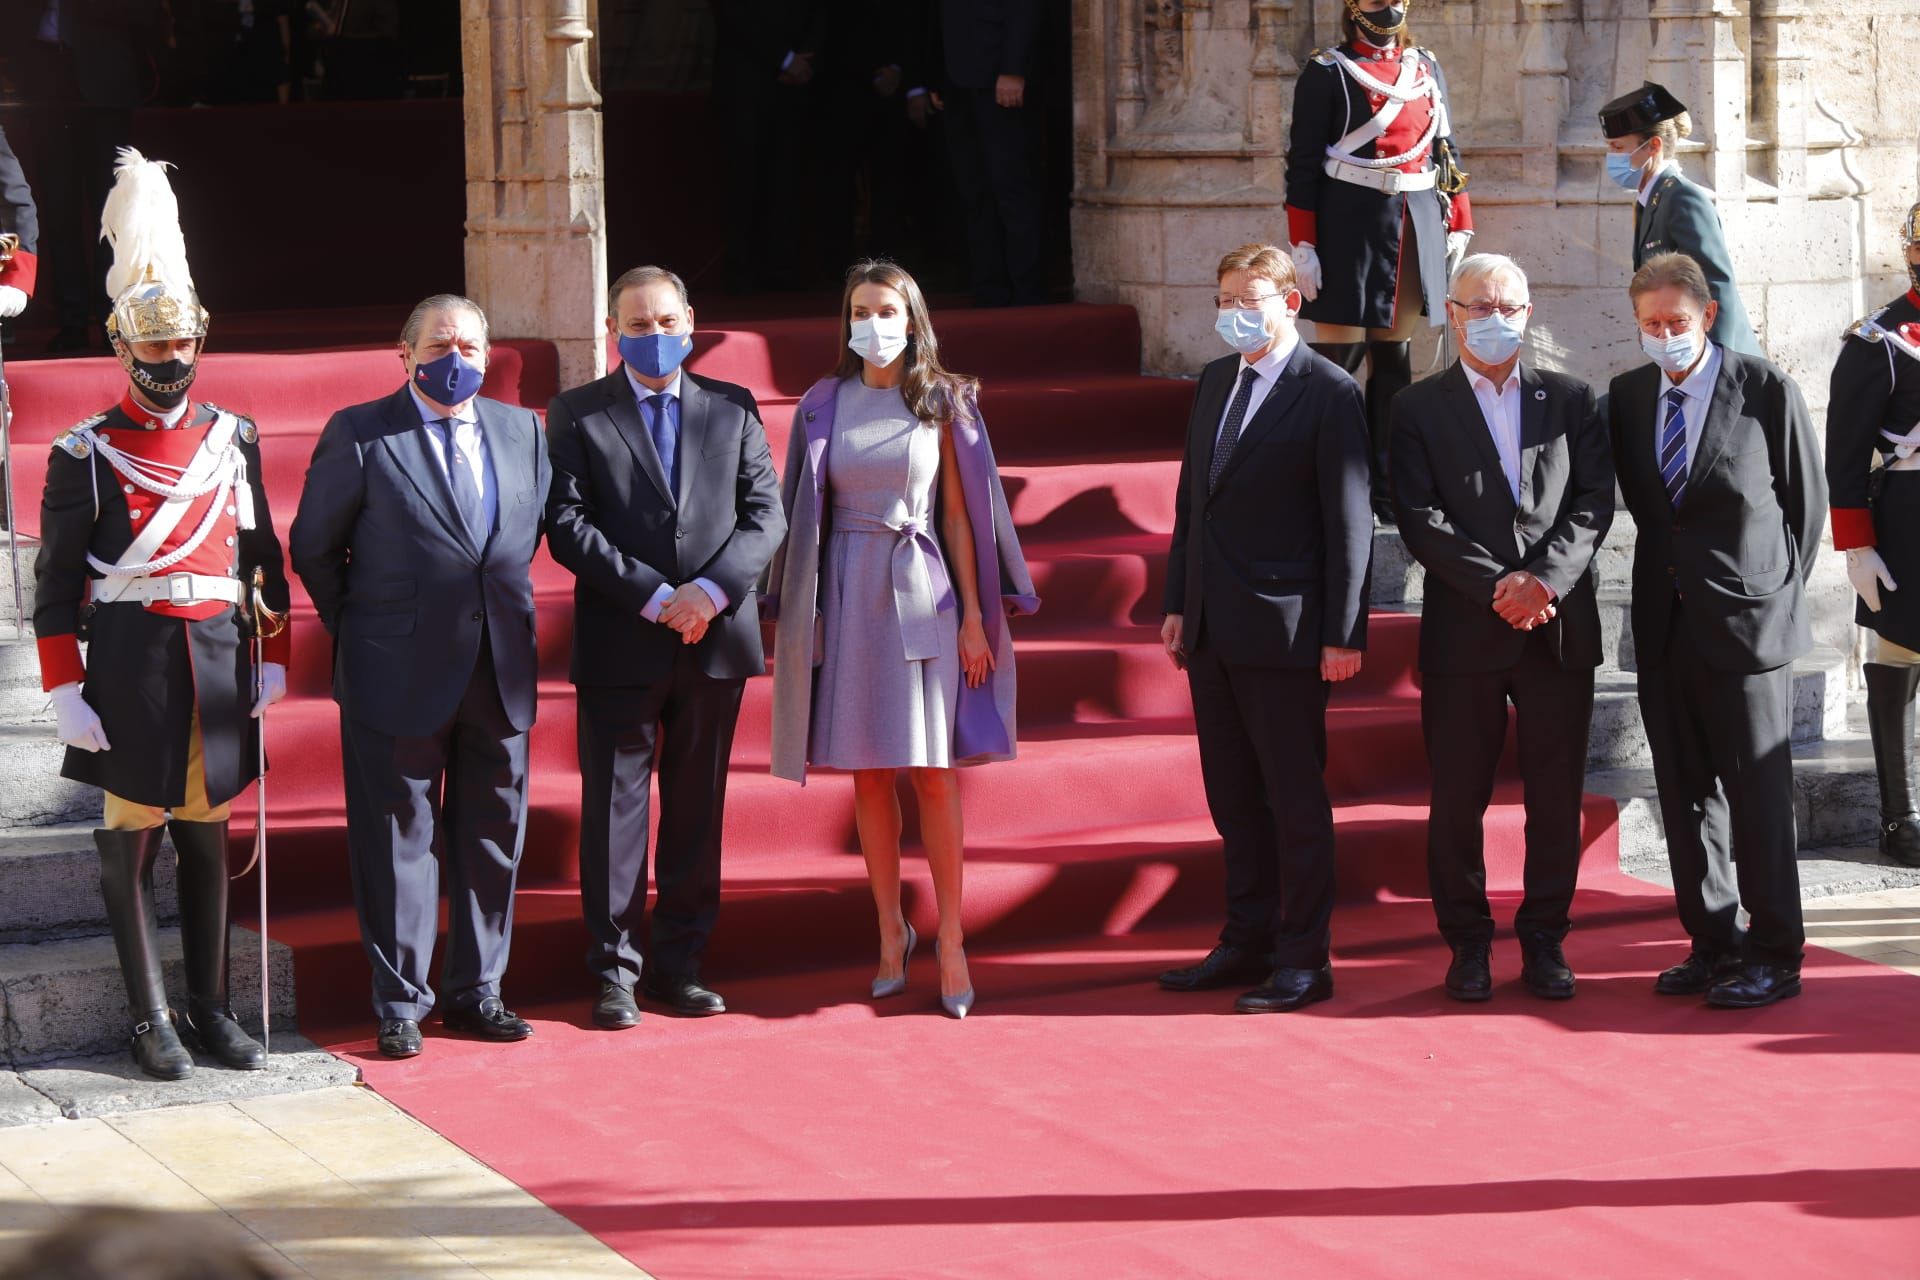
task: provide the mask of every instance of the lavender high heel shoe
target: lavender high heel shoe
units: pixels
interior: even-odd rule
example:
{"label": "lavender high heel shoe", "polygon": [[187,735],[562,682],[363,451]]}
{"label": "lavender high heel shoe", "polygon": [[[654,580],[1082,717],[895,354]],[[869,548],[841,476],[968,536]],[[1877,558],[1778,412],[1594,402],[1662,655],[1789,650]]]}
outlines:
{"label": "lavender high heel shoe", "polygon": [[[950,996],[943,994],[941,998],[941,1004],[945,1013],[954,1019],[965,1019],[975,1004],[975,989],[970,985],[966,990],[956,995]],[[935,948],[937,957],[939,953],[939,945],[936,939]]]}
{"label": "lavender high heel shoe", "polygon": [[874,979],[871,988],[871,998],[876,1000],[899,995],[905,990],[907,983],[907,966],[917,942],[917,935],[909,921],[906,925],[906,946],[903,955],[901,974],[897,979]]}

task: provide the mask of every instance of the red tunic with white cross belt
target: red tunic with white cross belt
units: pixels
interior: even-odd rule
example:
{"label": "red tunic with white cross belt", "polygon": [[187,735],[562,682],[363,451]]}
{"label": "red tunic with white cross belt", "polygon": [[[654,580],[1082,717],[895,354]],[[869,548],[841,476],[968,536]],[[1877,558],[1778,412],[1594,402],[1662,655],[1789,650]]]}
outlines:
{"label": "red tunic with white cross belt", "polygon": [[1904,648],[1920,649],[1920,460],[1920,448],[1920,289],[1913,290],[1846,331],[1831,375],[1826,446],[1826,467],[1835,550],[1874,547],[1899,589],[1882,591],[1879,612],[1857,603],[1856,622]]}
{"label": "red tunic with white cross belt", "polygon": [[1426,90],[1403,103],[1380,137],[1351,146],[1348,153],[1360,160],[1402,160],[1382,168],[1412,176],[1433,170],[1437,147],[1454,148],[1450,119],[1436,119],[1447,99],[1444,75],[1430,51],[1348,43],[1336,51],[1359,69],[1358,76],[1348,71],[1331,52],[1318,53],[1305,64],[1297,82],[1286,166],[1286,202],[1289,240],[1315,244],[1324,279],[1319,296],[1303,306],[1302,317],[1327,323],[1382,328],[1393,326],[1403,249],[1409,246],[1409,226],[1420,240],[1423,286],[1431,316],[1441,315],[1434,299],[1444,297],[1445,236],[1450,231],[1472,231],[1471,207],[1465,192],[1444,198],[1434,187],[1393,193],[1344,180],[1327,172],[1328,150],[1388,107],[1390,99],[1380,86],[1398,86],[1404,58],[1418,60],[1410,85]]}
{"label": "red tunic with white cross belt", "polygon": [[[202,735],[208,802],[217,805],[230,799],[258,775],[258,723],[249,715],[255,697],[250,606],[216,599],[97,602],[108,578],[99,567],[116,565],[167,500],[138,481],[157,478],[177,488],[217,421],[212,406],[193,405],[171,425],[127,396],[119,405],[58,438],[51,453],[41,511],[42,546],[35,564],[34,621],[45,688],[79,680],[112,748],[98,753],[69,749],[61,774],[139,804],[163,807],[184,804],[189,741],[196,715]],[[255,427],[242,417],[231,437],[241,466],[230,471],[236,482],[189,499],[183,516],[142,564],[168,558],[199,536],[198,547],[148,576],[191,575],[250,584],[256,567],[262,571],[266,607],[284,615],[290,599],[282,552],[271,522]],[[264,641],[263,661],[287,664],[291,651],[290,628]],[[136,476],[125,475],[103,454],[116,449]],[[243,527],[250,501],[253,528]]]}

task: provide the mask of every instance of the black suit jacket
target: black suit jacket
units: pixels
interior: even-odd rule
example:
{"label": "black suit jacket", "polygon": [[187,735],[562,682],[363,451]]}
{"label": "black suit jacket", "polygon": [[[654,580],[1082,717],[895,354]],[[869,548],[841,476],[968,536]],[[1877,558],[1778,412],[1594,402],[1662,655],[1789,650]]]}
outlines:
{"label": "black suit jacket", "polygon": [[1361,393],[1350,376],[1300,342],[1278,380],[1244,429],[1217,486],[1209,493],[1209,471],[1217,430],[1239,376],[1240,356],[1230,355],[1210,363],[1201,375],[1190,416],[1177,496],[1164,610],[1184,617],[1184,641],[1190,651],[1204,640],[1227,663],[1254,667],[1317,668],[1323,646],[1364,649],[1372,536],[1368,437]]}
{"label": "black suit jacket", "polygon": [[289,540],[291,559],[335,645],[333,695],[347,715],[386,735],[418,737],[436,732],[451,720],[469,684],[485,636],[507,718],[522,733],[534,724],[537,699],[537,654],[530,563],[539,543],[550,475],[545,437],[532,411],[479,397],[474,403],[499,498],[496,525],[484,548],[476,547],[454,505],[445,471],[428,444],[413,394],[405,385],[389,397],[340,410],[327,422],[312,458]]}
{"label": "black suit jacket", "polygon": [[548,429],[555,474],[549,505],[549,539],[554,558],[577,575],[571,677],[579,685],[635,687],[667,678],[684,643],[673,630],[639,616],[660,586],[707,578],[727,593],[727,609],[712,622],[695,652],[703,673],[717,679],[742,679],[765,672],[755,590],[759,579],[786,533],[777,478],[754,397],[743,387],[682,372],[677,491],[669,485],[625,369],[618,368],[600,380],[560,393],[549,408]]}
{"label": "black suit jacket", "polygon": [[990,89],[1001,74],[1029,77],[1034,69],[1040,29],[1040,0],[942,0],[940,7],[940,35],[947,81],[953,86],[972,89]]}
{"label": "black suit jacket", "polygon": [[1804,589],[1827,510],[1821,448],[1802,395],[1793,380],[1762,358],[1726,350],[1678,511],[1670,504],[1655,458],[1657,398],[1672,384],[1650,363],[1611,380],[1608,413],[1620,490],[1638,527],[1633,573],[1632,623],[1638,664],[1643,671],[1664,663],[1675,591],[1684,601],[1683,618],[1703,658],[1715,668],[1738,673],[1767,671],[1803,656],[1813,645]]}
{"label": "black suit jacket", "polygon": [[1719,308],[1709,337],[1721,347],[1753,355],[1763,354],[1735,283],[1730,255],[1715,204],[1705,189],[1686,179],[1676,167],[1669,167],[1654,179],[1645,208],[1636,205],[1633,264],[1636,271],[1648,257],[1667,252],[1685,253],[1700,265]]}
{"label": "black suit jacket", "polygon": [[1556,594],[1556,615],[1545,631],[1565,667],[1595,667],[1601,660],[1601,633],[1591,561],[1611,525],[1614,508],[1614,477],[1607,436],[1591,389],[1577,378],[1520,364],[1520,499],[1514,502],[1489,426],[1461,363],[1401,391],[1392,404],[1391,466],[1393,495],[1402,539],[1427,572],[1419,642],[1421,669],[1437,673],[1491,672],[1519,662],[1529,634],[1510,627],[1490,607],[1496,582],[1518,569],[1530,571]]}

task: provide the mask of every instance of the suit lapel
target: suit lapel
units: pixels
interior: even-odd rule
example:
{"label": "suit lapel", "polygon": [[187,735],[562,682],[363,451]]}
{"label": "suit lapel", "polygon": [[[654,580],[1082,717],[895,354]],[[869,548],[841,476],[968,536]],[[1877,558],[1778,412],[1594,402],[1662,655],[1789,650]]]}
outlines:
{"label": "suit lapel", "polygon": [[1622,391],[1629,399],[1625,410],[1627,430],[1621,443],[1625,456],[1615,458],[1616,472],[1624,475],[1628,468],[1638,477],[1638,487],[1649,496],[1651,506],[1672,515],[1660,473],[1656,449],[1662,396],[1668,384],[1657,366],[1648,362]]}
{"label": "suit lapel", "polygon": [[1687,487],[1689,493],[1728,446],[1737,414],[1735,402],[1736,388],[1730,353],[1722,349],[1720,353],[1720,367],[1716,375],[1705,421],[1702,425],[1694,456],[1689,460]]}
{"label": "suit lapel", "polygon": [[412,485],[435,516],[461,545],[472,549],[472,540],[457,512],[444,466],[425,442],[426,428],[411,390],[404,386],[386,403],[386,418],[392,430],[381,436],[381,442],[408,483]]}
{"label": "suit lapel", "polygon": [[1544,385],[1536,372],[1523,363],[1521,369],[1520,509],[1528,509],[1533,501],[1534,489],[1534,475],[1540,451],[1547,443],[1548,401]]}
{"label": "suit lapel", "polygon": [[674,500],[665,470],[642,418],[633,385],[622,367],[602,381],[606,391],[606,409],[609,417],[638,464],[652,483],[663,501],[671,505]]}
{"label": "suit lapel", "polygon": [[700,464],[708,431],[708,419],[712,397],[689,376],[683,373],[680,384],[679,433],[676,455],[678,467],[677,506],[684,511],[690,500],[695,470]]}
{"label": "suit lapel", "polygon": [[[1490,428],[1464,366],[1457,361],[1444,375],[1442,385],[1447,394],[1446,401],[1453,413],[1459,432],[1470,442],[1469,446],[1496,480],[1497,498],[1510,509],[1513,505],[1512,494],[1507,485],[1504,466]],[[1523,452],[1522,471],[1524,485],[1525,457]]]}
{"label": "suit lapel", "polygon": [[516,415],[502,413],[488,402],[475,400],[476,416],[486,449],[494,484],[496,515],[488,540],[503,529],[518,497],[529,485],[524,469],[524,433]]}
{"label": "suit lapel", "polygon": [[[1305,387],[1304,373],[1310,348],[1301,340],[1251,419],[1245,424],[1212,491],[1216,493],[1223,489],[1242,463],[1275,428]],[[1218,408],[1202,427],[1217,433],[1226,402],[1223,392]],[[1237,388],[1240,364],[1235,363],[1226,382],[1227,388]],[[1204,441],[1202,457],[1211,471],[1212,443],[1210,438]]]}

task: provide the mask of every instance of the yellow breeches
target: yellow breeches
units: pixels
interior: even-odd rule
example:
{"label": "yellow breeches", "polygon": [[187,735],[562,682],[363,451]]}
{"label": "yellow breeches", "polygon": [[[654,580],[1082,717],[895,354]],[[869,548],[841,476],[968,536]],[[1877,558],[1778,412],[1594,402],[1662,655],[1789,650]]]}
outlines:
{"label": "yellow breeches", "polygon": [[196,711],[190,730],[185,803],[169,811],[164,808],[136,803],[106,792],[103,825],[108,830],[143,830],[161,826],[170,818],[190,822],[209,823],[229,820],[231,806],[227,802],[214,807],[208,804],[204,770],[202,732]]}

